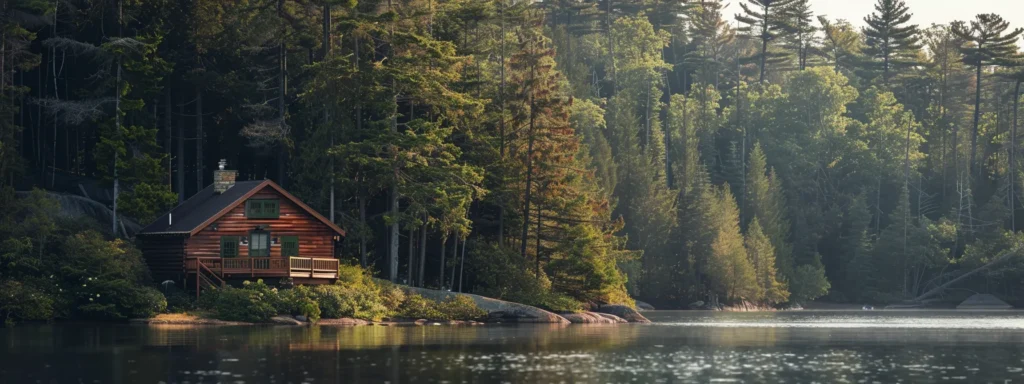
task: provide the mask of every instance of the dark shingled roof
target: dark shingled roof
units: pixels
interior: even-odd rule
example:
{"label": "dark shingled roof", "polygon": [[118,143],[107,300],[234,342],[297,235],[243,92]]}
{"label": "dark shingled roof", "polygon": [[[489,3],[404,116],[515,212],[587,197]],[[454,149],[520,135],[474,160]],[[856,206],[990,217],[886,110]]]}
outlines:
{"label": "dark shingled roof", "polygon": [[[236,182],[234,186],[230,188],[222,194],[216,194],[212,184],[177,206],[168,213],[162,215],[142,230],[139,234],[186,234],[190,233],[209,219],[228,207],[234,205],[247,194],[263,184],[264,180]],[[172,215],[172,224],[169,225],[168,215]]]}

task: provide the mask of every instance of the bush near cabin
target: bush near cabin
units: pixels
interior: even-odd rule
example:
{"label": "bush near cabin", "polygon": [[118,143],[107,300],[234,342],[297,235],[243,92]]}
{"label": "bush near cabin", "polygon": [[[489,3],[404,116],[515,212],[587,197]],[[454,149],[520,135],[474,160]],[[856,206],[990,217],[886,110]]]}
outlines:
{"label": "bush near cabin", "polygon": [[9,325],[19,321],[45,321],[57,319],[84,319],[117,320],[140,317],[148,317],[165,310],[166,301],[161,293],[151,286],[152,282],[140,251],[128,242],[118,239],[108,239],[87,222],[59,219],[59,203],[47,197],[45,192],[36,189],[25,198],[17,198],[12,189],[0,189],[0,247],[0,320]]}
{"label": "bush near cabin", "polygon": [[228,287],[209,291],[203,294],[197,304],[199,308],[207,310],[217,319],[231,321],[266,322],[276,315],[302,315],[315,322],[322,318],[352,318],[373,321],[380,321],[386,318],[423,319],[444,321],[453,320],[476,320],[484,317],[488,314],[467,297],[460,296],[437,302],[418,295],[406,295],[402,289],[388,282],[376,281],[372,278],[372,273],[358,266],[342,265],[339,269],[339,279],[334,285],[299,286],[289,289],[279,289],[268,286],[261,279],[254,282],[245,281],[241,288]]}

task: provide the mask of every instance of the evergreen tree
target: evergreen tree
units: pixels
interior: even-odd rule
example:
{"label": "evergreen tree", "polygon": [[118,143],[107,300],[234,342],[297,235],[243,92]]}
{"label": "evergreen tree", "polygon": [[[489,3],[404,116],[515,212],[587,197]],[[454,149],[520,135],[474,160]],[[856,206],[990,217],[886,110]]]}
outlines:
{"label": "evergreen tree", "polygon": [[713,239],[710,244],[710,253],[707,257],[708,262],[707,271],[709,279],[707,286],[710,292],[727,300],[749,300],[756,301],[762,299],[764,293],[758,285],[756,272],[744,248],[744,242],[739,226],[739,211],[734,197],[727,184],[714,192],[717,203],[713,207],[711,222],[706,223],[711,227]]}
{"label": "evergreen tree", "polygon": [[771,305],[786,302],[790,296],[785,283],[778,281],[776,277],[776,265],[775,250],[770,241],[763,231],[758,219],[754,218],[747,230],[745,241],[747,256],[755,271],[758,286],[763,295],[762,300],[766,303]]}
{"label": "evergreen tree", "polygon": [[858,59],[861,54],[862,46],[860,35],[848,21],[844,20],[838,20],[832,21],[823,16],[817,16],[824,36],[823,43],[823,47],[820,52],[827,62],[831,62],[837,73],[843,70],[849,71],[854,69]]}
{"label": "evergreen tree", "polygon": [[974,109],[969,166],[973,176],[976,170],[976,157],[981,116],[981,98],[983,82],[982,71],[983,67],[995,65],[1009,65],[1009,60],[1017,56],[1017,41],[1024,32],[1020,27],[1008,32],[1010,23],[996,14],[979,14],[970,24],[960,21],[953,23],[951,30],[954,34],[968,43],[961,48],[964,63],[973,67],[975,71],[975,90]]}
{"label": "evergreen tree", "polygon": [[768,65],[785,62],[786,54],[772,50],[770,45],[772,41],[782,40],[792,34],[795,29],[789,14],[790,7],[799,0],[746,0],[740,3],[743,13],[736,15],[736,20],[745,25],[738,30],[743,33],[749,38],[760,43],[760,48],[757,54],[746,59],[758,62],[759,74],[759,83],[765,83]]}
{"label": "evergreen tree", "polygon": [[916,64],[917,54],[921,47],[918,27],[914,24],[909,24],[913,15],[903,0],[878,0],[874,7],[876,11],[863,19],[867,25],[863,32],[866,38],[865,55],[871,59],[867,67],[869,73],[876,73],[881,72],[882,83],[888,86],[895,72]]}
{"label": "evergreen tree", "polygon": [[810,0],[796,0],[788,6],[787,12],[789,20],[788,22],[789,34],[783,43],[786,48],[795,53],[797,65],[797,69],[804,70],[810,65],[813,58],[820,55],[819,43],[817,35],[818,28],[813,25],[814,15],[810,5]]}

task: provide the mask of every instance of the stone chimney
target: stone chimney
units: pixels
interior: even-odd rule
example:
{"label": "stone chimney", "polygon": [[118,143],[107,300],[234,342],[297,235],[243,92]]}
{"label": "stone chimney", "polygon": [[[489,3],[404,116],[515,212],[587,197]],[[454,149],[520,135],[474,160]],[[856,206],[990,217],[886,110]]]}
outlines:
{"label": "stone chimney", "polygon": [[221,194],[234,186],[238,172],[234,170],[226,170],[225,168],[227,163],[225,158],[219,161],[218,170],[214,170],[214,190],[215,194]]}

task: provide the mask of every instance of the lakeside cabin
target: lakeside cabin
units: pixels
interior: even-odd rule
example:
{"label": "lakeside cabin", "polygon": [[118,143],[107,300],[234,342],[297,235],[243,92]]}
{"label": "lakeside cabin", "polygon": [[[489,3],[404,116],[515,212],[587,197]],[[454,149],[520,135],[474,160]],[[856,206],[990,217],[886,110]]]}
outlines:
{"label": "lakeside cabin", "polygon": [[272,285],[290,279],[293,284],[328,284],[336,281],[338,272],[337,244],[346,235],[342,229],[270,180],[236,181],[237,171],[224,169],[226,164],[223,159],[214,174],[214,183],[197,193],[154,221],[137,234],[139,246],[155,280],[176,282],[189,289],[194,287],[197,295],[203,289],[262,278]]}

